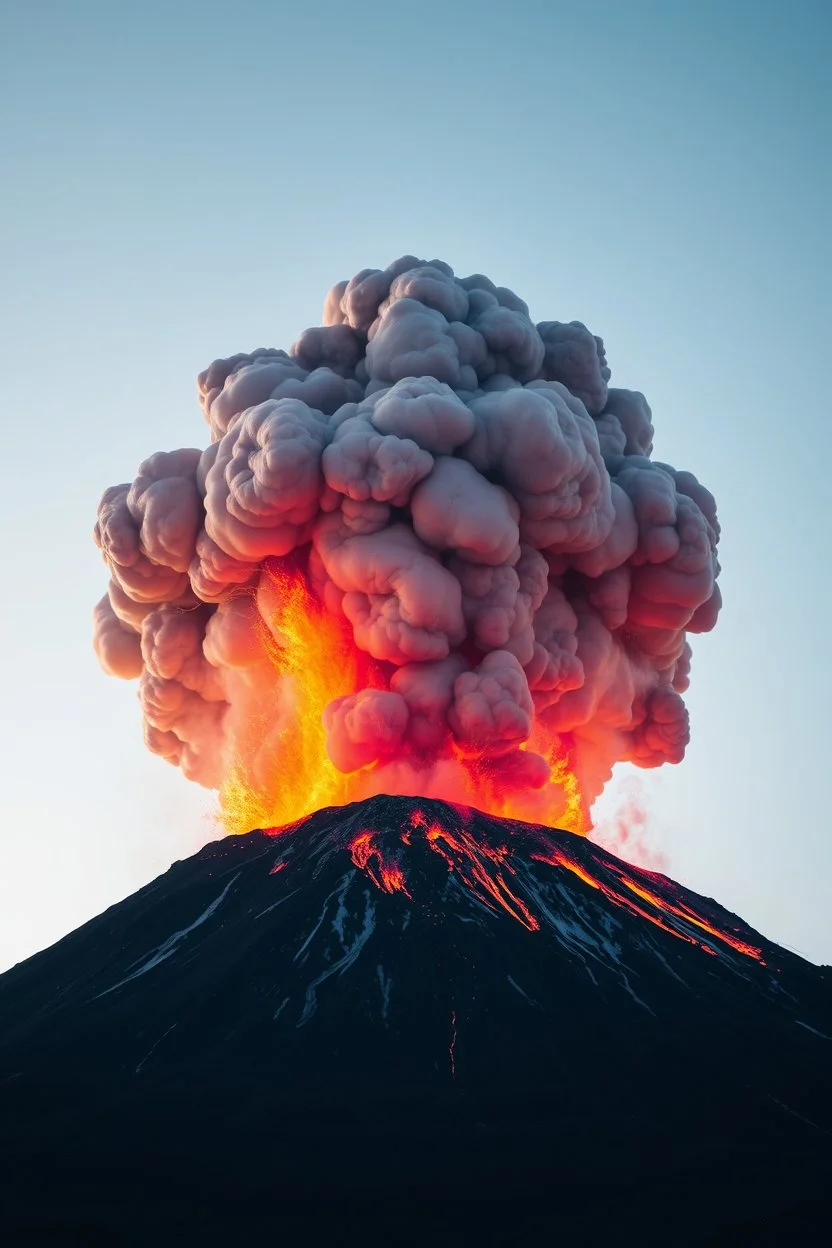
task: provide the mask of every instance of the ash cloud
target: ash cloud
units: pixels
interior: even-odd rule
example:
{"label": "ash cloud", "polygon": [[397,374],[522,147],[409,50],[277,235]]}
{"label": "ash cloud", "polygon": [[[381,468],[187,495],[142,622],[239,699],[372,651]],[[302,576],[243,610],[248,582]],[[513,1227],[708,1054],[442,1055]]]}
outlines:
{"label": "ash cloud", "polygon": [[243,754],[251,776],[268,775],[268,756],[291,748],[292,686],[274,652],[282,588],[300,579],[327,614],[350,631],[365,683],[333,697],[322,715],[329,757],[337,771],[390,791],[451,791],[460,768],[528,798],[528,814],[551,785],[553,761],[568,754],[588,802],[597,795],[618,760],[649,767],[681,760],[688,741],[689,634],[712,629],[720,608],[715,500],[693,475],[652,459],[653,415],[642,393],[612,387],[603,341],[579,322],[531,321],[525,302],[481,274],[458,279],[446,263],[405,256],[383,270],[365,270],[329,291],[321,326],[303,331],[289,352],[265,348],[213,362],[198,378],[199,398],[211,438],[207,448],[158,452],[142,463],[134,481],[104,491],[94,535],[109,570],[110,588],[94,610],[94,645],[106,673],[138,681],[146,744],[203,785],[220,787]]}

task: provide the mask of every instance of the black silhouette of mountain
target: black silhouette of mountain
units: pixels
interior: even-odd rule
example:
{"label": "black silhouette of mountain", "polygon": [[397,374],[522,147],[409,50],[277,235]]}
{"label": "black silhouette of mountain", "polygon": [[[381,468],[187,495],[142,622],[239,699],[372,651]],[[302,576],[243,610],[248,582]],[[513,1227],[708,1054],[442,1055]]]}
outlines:
{"label": "black silhouette of mountain", "polygon": [[0,976],[0,1224],[9,1243],[206,1243],[523,1243],[527,1238],[562,1243],[807,1243],[821,1234],[831,1209],[826,1191],[832,1157],[832,996],[829,973],[772,944],[719,906],[658,875],[629,866],[579,837],[423,799],[382,797],[314,814],[291,829],[218,840],[47,950]]}

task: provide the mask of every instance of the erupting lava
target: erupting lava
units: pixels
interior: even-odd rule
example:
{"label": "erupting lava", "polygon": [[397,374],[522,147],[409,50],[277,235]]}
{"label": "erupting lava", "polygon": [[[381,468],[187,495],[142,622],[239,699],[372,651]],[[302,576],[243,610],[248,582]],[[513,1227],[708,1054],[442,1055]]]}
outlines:
{"label": "erupting lava", "polygon": [[[488,835],[482,835],[484,824],[479,813],[463,806],[444,806],[451,818],[429,818],[421,808],[414,809],[400,827],[365,828],[349,841],[348,846],[354,865],[364,871],[381,892],[400,892],[412,897],[401,858],[414,852],[414,836],[442,858],[456,880],[490,910],[502,910],[530,932],[540,931],[542,922],[551,921],[550,907],[538,890],[530,866],[536,862],[567,871],[628,914],[650,922],[676,938],[716,956],[722,944],[765,965],[760,948],[719,926],[682,900],[680,888],[664,875],[622,865],[609,855],[599,862],[598,851],[581,864],[558,843],[562,838],[543,827],[508,820],[488,823]],[[493,832],[504,833],[505,843],[493,843]],[[268,833],[277,836],[294,829],[273,828]],[[702,939],[702,933],[720,943]],[[648,904],[641,906],[633,896]]]}
{"label": "erupting lava", "polygon": [[[331,702],[360,688],[384,688],[385,674],[381,666],[358,648],[344,619],[326,611],[308,585],[302,569],[266,561],[258,588],[255,627],[261,654],[256,680],[241,681],[234,698],[235,752],[220,790],[221,819],[230,834],[292,823],[323,807],[341,805],[396,788],[396,765],[364,767],[348,774],[337,769],[327,751],[326,709]],[[506,786],[504,771],[480,757],[466,755],[452,738],[428,762],[402,744],[399,762],[404,787],[416,785],[422,793],[461,804],[471,804],[503,818],[533,818],[583,835],[591,829],[589,810],[570,762],[568,738],[549,743],[550,779],[544,787],[531,793]]]}
{"label": "erupting lava", "polygon": [[112,579],[95,613],[95,650],[106,672],[138,682],[147,746],[200,783],[219,790],[222,821],[230,833],[295,821],[319,808],[383,793],[423,795],[476,806],[498,816],[544,822],[582,834],[590,829],[589,809],[620,760],[648,767],[681,761],[688,739],[689,635],[713,628],[720,606],[716,501],[693,475],[652,459],[653,417],[643,394],[612,387],[603,342],[579,322],[531,321],[525,302],[481,274],[458,279],[446,263],[404,256],[384,270],[366,270],[332,288],[321,326],[303,331],[289,353],[271,348],[214,361],[197,383],[212,442],[207,448],[157,452],[142,464],[134,481],[109,488],[101,499],[95,535]]}
{"label": "erupting lava", "polygon": [[[235,751],[219,793],[223,823],[230,833],[244,833],[258,827],[288,824],[324,806],[343,804],[354,799],[354,776],[336,770],[327,753],[324,711],[332,698],[350,693],[359,682],[359,673],[369,665],[354,645],[342,620],[324,611],[310,592],[301,571],[282,569],[269,562],[264,568],[259,591],[259,609],[253,617],[263,660],[257,681],[240,689],[237,700],[239,724],[234,735]],[[261,749],[264,739],[270,742],[271,749]]]}

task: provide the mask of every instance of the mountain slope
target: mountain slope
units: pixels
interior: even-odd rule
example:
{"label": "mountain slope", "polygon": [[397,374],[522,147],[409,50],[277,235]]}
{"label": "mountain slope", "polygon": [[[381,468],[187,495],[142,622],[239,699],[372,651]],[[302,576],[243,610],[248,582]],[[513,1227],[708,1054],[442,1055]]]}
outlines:
{"label": "mountain slope", "polygon": [[353,1217],[365,1237],[374,1226],[392,1243],[454,1222],[504,1243],[532,1227],[590,1242],[629,1227],[644,1242],[699,1242],[707,1233],[752,1242],[825,1215],[824,1179],[832,1154],[832,997],[829,974],[776,947],[718,906],[658,876],[628,866],[581,838],[426,800],[381,797],[314,815],[296,827],[217,841],[48,950],[0,977],[0,1113],[3,1123],[5,1206],[11,1224],[128,1242],[174,1217],[202,1230],[330,1229]]}

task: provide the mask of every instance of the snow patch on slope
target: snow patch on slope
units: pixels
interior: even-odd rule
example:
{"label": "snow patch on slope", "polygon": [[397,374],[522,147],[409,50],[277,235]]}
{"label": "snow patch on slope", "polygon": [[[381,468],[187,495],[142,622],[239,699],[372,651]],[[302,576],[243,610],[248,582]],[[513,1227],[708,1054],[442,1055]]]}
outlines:
{"label": "snow patch on slope", "polygon": [[96,996],[93,1001],[107,995],[140,976],[145,974],[177,952],[178,947],[185,938],[214,914],[242,872],[238,871],[225,887],[222,892],[189,926],[174,933],[164,942],[149,954],[139,968]]}

